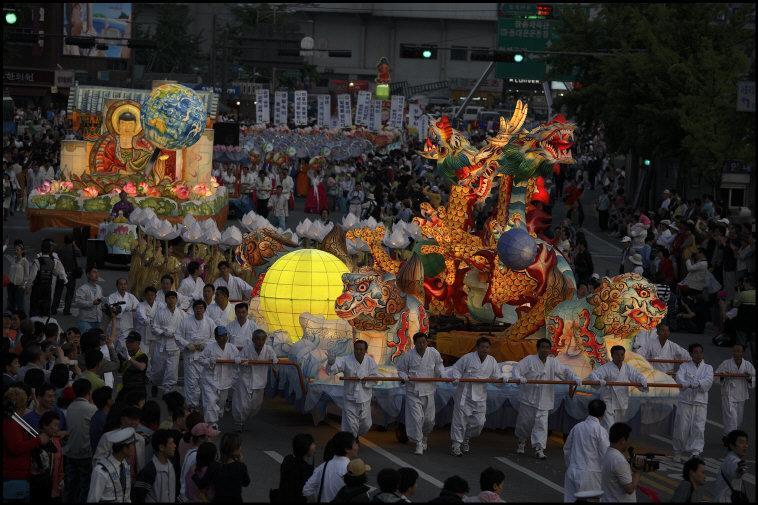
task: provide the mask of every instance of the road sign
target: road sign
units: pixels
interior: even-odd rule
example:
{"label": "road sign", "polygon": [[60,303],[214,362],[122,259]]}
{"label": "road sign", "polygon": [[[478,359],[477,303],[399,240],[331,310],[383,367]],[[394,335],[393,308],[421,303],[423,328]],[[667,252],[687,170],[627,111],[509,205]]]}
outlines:
{"label": "road sign", "polygon": [[556,21],[539,18],[536,5],[527,3],[500,3],[498,10],[498,48],[502,50],[515,51],[527,51],[526,58],[518,63],[496,63],[496,78],[517,78],[545,80],[546,74],[546,64],[542,58],[538,59],[533,55],[528,54],[528,50],[545,51],[549,46],[548,42],[555,37],[555,25]]}
{"label": "road sign", "polygon": [[755,81],[740,81],[738,84],[738,97],[736,110],[742,112],[755,112],[755,102],[756,96],[755,85]]}

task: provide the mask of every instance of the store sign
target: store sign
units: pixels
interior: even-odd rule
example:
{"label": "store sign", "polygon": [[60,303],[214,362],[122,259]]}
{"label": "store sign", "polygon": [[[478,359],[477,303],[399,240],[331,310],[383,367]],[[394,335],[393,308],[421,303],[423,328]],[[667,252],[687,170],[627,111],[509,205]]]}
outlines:
{"label": "store sign", "polygon": [[54,77],[55,86],[59,88],[70,88],[74,86],[75,80],[75,72],[70,70],[56,70]]}
{"label": "store sign", "polygon": [[37,70],[29,70],[8,68],[3,70],[3,82],[7,84],[16,85],[39,85],[48,87],[55,84],[55,75],[53,71]]}

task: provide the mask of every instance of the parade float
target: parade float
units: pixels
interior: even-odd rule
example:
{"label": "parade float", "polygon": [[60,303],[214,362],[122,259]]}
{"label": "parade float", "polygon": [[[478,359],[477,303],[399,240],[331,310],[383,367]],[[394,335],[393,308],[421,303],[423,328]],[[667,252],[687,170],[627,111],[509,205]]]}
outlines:
{"label": "parade float", "polygon": [[[100,117],[90,114],[86,122],[101,126],[92,128],[82,127],[85,140],[63,141],[61,151],[62,181],[47,181],[29,194],[27,213],[31,231],[53,227],[98,226],[109,218],[122,190],[135,208],[152,209],[157,215],[175,223],[181,222],[185,215],[193,215],[200,219],[214,219],[222,227],[226,222],[227,198],[225,189],[219,186],[211,175],[212,164],[213,130],[207,128],[207,106],[198,94],[186,87],[173,83],[164,83],[155,87],[141,102],[130,98],[116,98],[104,101]],[[75,124],[79,125],[85,122],[77,112]]]}
{"label": "parade float", "polygon": [[[382,426],[401,419],[404,389],[396,380],[395,360],[412,349],[413,333],[430,332],[438,350],[451,361],[473,350],[476,338],[486,333],[492,341],[491,353],[507,372],[521,358],[536,352],[535,340],[544,336],[552,340],[557,358],[584,379],[595,368],[609,361],[611,345],[627,347],[627,361],[645,375],[649,383],[659,385],[643,393],[633,387],[626,421],[644,432],[649,427],[670,421],[677,390],[673,378],[654,369],[645,359],[631,351],[631,341],[638,331],[654,328],[666,314],[665,304],[657,297],[655,286],[634,273],[603,280],[596,291],[581,301],[575,297],[576,283],[568,262],[544,234],[550,225],[544,179],[572,160],[571,149],[575,127],[560,116],[529,131],[522,129],[527,107],[519,102],[510,121],[501,118],[499,132],[478,150],[443,117],[432,122],[422,156],[436,162],[438,172],[451,181],[448,206],[436,208],[425,202],[413,224],[417,233],[412,254],[404,260],[390,251],[394,235],[375,222],[370,226],[355,225],[346,230],[336,226],[320,238],[320,248],[330,254],[327,263],[339,263],[352,271],[340,274],[341,267],[327,271],[320,262],[308,262],[309,273],[299,271],[292,276],[324,274],[332,287],[340,275],[343,288],[334,301],[334,313],[341,319],[335,322],[330,312],[304,310],[307,303],[295,302],[297,289],[276,279],[275,286],[254,299],[254,317],[272,333],[271,340],[280,356],[287,356],[308,380],[307,390],[298,385],[294,370],[283,369],[278,387],[303,410],[320,420],[343,402],[343,381],[324,373],[328,350],[342,356],[352,352],[352,342],[360,337],[369,343],[369,352],[379,365],[384,380],[374,389],[374,421]],[[586,416],[586,405],[594,393],[587,385],[577,391],[567,384],[556,386],[555,407],[550,413],[549,427],[567,433],[571,426]],[[489,384],[487,428],[513,427],[518,409],[519,389],[516,384]],[[437,388],[437,426],[450,423],[454,385],[441,382]],[[473,227],[473,209],[493,197],[493,211],[482,230]],[[272,324],[271,310],[289,312],[288,326],[301,307],[301,327],[292,332],[283,324]],[[370,264],[361,266],[355,260],[359,248],[370,251]],[[454,319],[459,323],[441,332],[442,322]],[[266,284],[269,273],[261,272],[258,278]]]}

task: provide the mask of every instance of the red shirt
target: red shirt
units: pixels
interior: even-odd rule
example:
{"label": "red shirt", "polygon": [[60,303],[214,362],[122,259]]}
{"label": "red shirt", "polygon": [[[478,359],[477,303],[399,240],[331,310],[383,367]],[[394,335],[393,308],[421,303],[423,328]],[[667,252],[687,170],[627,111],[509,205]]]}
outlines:
{"label": "red shirt", "polygon": [[25,480],[29,479],[31,470],[31,451],[40,445],[40,438],[31,438],[16,422],[10,419],[3,418],[3,479],[12,479]]}

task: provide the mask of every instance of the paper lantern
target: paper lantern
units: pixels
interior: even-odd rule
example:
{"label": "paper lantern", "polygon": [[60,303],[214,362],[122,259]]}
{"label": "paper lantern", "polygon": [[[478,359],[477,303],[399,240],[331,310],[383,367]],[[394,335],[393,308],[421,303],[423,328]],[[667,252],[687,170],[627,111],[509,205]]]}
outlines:
{"label": "paper lantern", "polygon": [[326,252],[314,249],[301,249],[289,253],[281,257],[267,270],[260,292],[260,310],[264,317],[270,330],[286,330],[294,341],[302,337],[303,331],[299,321],[300,315],[306,312],[323,317],[328,320],[339,319],[333,310],[335,301],[343,291],[342,274],[349,272],[347,266],[335,256]]}
{"label": "paper lantern", "polygon": [[80,176],[87,172],[88,164],[88,156],[86,142],[77,140],[62,140],[61,145],[60,161],[61,171],[64,179],[69,179],[73,176]]}

